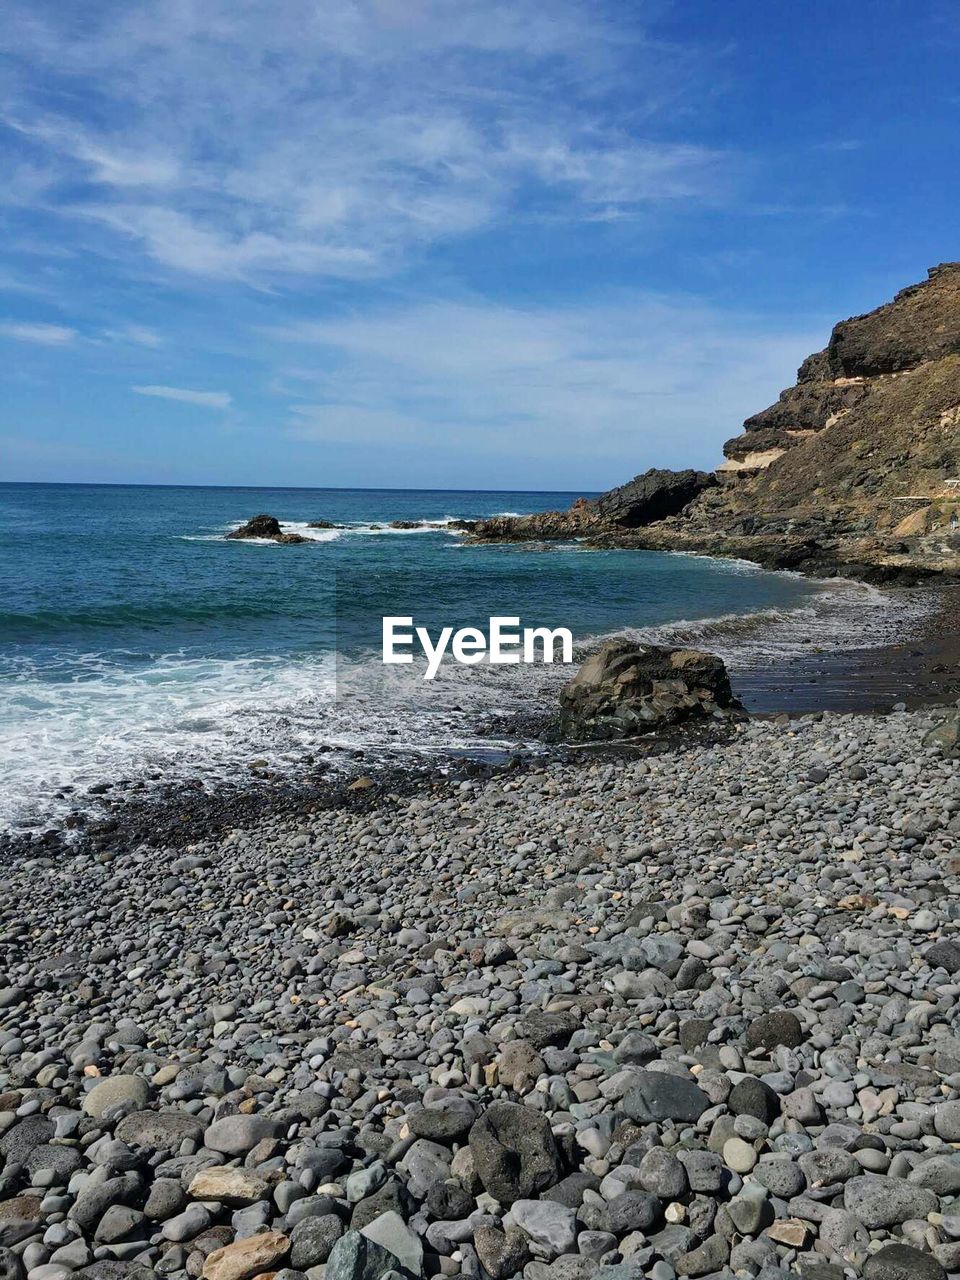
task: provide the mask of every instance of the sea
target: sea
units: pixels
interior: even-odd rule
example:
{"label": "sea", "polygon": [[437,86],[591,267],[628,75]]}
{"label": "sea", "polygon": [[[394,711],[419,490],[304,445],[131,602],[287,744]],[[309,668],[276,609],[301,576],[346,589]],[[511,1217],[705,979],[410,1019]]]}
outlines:
{"label": "sea", "polygon": [[[436,681],[423,681],[421,665],[384,667],[380,649],[382,616],[402,614],[431,629],[486,624],[491,616],[517,616],[523,626],[567,626],[575,636],[577,660],[601,637],[622,633],[653,642],[700,644],[726,658],[738,693],[752,710],[775,710],[774,675],[812,653],[886,643],[904,626],[903,614],[877,589],[848,582],[813,583],[793,574],[766,572],[742,561],[677,554],[589,549],[579,542],[544,545],[470,545],[455,521],[566,508],[580,493],[17,484],[0,484],[0,831],[57,820],[85,804],[99,786],[188,782],[209,787],[248,776],[251,768],[292,775],[319,757],[335,771],[509,750],[516,741],[503,727],[515,715],[550,703],[571,667],[442,666]],[[275,514],[285,529],[310,539],[303,545],[227,540],[226,534],[257,513]],[[390,528],[392,521],[417,522],[414,528]],[[309,528],[322,519],[340,527]]]}

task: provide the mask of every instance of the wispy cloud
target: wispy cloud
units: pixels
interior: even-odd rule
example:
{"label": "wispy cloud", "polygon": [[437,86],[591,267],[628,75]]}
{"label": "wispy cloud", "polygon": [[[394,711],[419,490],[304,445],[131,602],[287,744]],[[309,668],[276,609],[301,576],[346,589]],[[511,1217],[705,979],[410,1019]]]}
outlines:
{"label": "wispy cloud", "polygon": [[773,399],[807,352],[824,338],[811,325],[774,331],[761,318],[720,311],[690,299],[678,301],[650,295],[626,294],[616,299],[559,307],[513,307],[482,301],[420,303],[347,318],[283,327],[267,336],[297,350],[279,390],[301,389],[300,399],[291,404],[287,431],[298,440],[408,445],[424,449],[444,448],[455,438],[465,450],[495,451],[499,457],[563,457],[597,475],[597,458],[633,458],[637,469],[653,463],[716,463],[720,445],[750,412]]}
{"label": "wispy cloud", "polygon": [[0,335],[15,340],[44,346],[59,347],[72,343],[78,335],[74,328],[49,323],[9,321],[0,323]]}
{"label": "wispy cloud", "polygon": [[137,385],[130,389],[140,395],[165,399],[218,410],[226,410],[232,406],[232,396],[226,391],[206,391],[159,385]]}
{"label": "wispy cloud", "polygon": [[105,340],[139,346],[151,349],[157,349],[164,345],[164,338],[152,329],[140,324],[130,323],[117,328],[104,330],[102,335]]}
{"label": "wispy cloud", "polygon": [[298,274],[360,279],[390,271],[418,249],[480,230],[516,213],[553,215],[559,203],[568,219],[623,218],[652,203],[715,201],[729,188],[737,157],[677,139],[668,106],[689,84],[688,56],[661,45],[647,48],[635,11],[627,23],[616,5],[570,0],[470,0],[291,0],[278,8],[261,0],[206,0],[203,5],[92,4],[81,27],[59,6],[16,5],[4,39],[22,71],[7,93],[2,114],[21,174],[16,197],[23,204],[42,204],[105,234],[110,252],[143,254],[164,267],[198,276],[252,281]]}

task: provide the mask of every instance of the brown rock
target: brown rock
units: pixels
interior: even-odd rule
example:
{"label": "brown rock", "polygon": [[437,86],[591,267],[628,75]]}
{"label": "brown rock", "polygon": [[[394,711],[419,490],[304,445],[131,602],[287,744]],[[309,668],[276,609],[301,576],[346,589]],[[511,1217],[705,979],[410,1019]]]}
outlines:
{"label": "brown rock", "polygon": [[0,1222],[13,1221],[39,1221],[41,1217],[41,1200],[38,1196],[20,1195],[0,1202]]}
{"label": "brown rock", "polygon": [[801,1249],[805,1248],[810,1236],[810,1231],[807,1225],[797,1219],[783,1219],[773,1223],[764,1233],[767,1237],[787,1246]]}
{"label": "brown rock", "polygon": [[267,1197],[269,1193],[269,1184],[263,1179],[241,1169],[215,1166],[199,1171],[192,1180],[189,1187],[189,1194],[197,1199],[219,1201],[231,1204],[241,1204],[252,1203]]}
{"label": "brown rock", "polygon": [[517,1092],[526,1092],[546,1070],[543,1059],[527,1040],[518,1039],[507,1043],[500,1054],[497,1063],[499,1081]]}
{"label": "brown rock", "polygon": [[213,1252],[205,1260],[202,1272],[203,1280],[247,1280],[272,1270],[284,1259],[291,1247],[288,1237],[278,1232],[266,1232],[237,1241]]}

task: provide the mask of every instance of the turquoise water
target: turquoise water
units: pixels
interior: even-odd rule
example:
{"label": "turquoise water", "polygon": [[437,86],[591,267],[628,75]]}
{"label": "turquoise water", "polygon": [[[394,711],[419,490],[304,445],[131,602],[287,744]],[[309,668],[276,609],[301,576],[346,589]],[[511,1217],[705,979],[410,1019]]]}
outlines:
{"label": "turquoise water", "polygon": [[[376,654],[382,614],[409,613],[430,628],[484,622],[493,614],[519,614],[524,625],[567,625],[580,640],[625,629],[662,639],[719,626],[729,652],[750,648],[734,638],[745,614],[754,649],[762,624],[807,629],[826,617],[821,590],[793,576],[764,573],[739,563],[670,555],[561,547],[469,546],[450,528],[402,532],[370,527],[396,519],[439,521],[568,506],[577,494],[25,485],[0,485],[0,823],[74,803],[75,792],[102,778],[224,776],[244,767],[253,755],[294,770],[305,753],[326,746],[343,759],[355,748],[423,752],[475,745],[483,712],[521,708],[565,673],[497,668],[449,669],[428,689],[411,669],[383,669]],[[227,541],[224,533],[257,512],[268,512],[316,540],[302,547]],[[341,530],[307,531],[305,523],[320,518],[347,526]]]}

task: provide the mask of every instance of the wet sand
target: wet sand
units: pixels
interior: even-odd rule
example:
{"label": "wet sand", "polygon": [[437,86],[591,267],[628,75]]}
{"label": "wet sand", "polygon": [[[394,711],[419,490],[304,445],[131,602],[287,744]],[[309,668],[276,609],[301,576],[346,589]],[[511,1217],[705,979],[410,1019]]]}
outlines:
{"label": "wet sand", "polygon": [[877,648],[855,648],[838,652],[811,652],[809,656],[792,657],[788,663],[732,674],[734,690],[752,714],[800,714],[826,710],[842,712],[887,712],[900,703],[911,709],[928,704],[950,704],[960,699],[960,584],[939,590],[937,607],[902,641]]}

